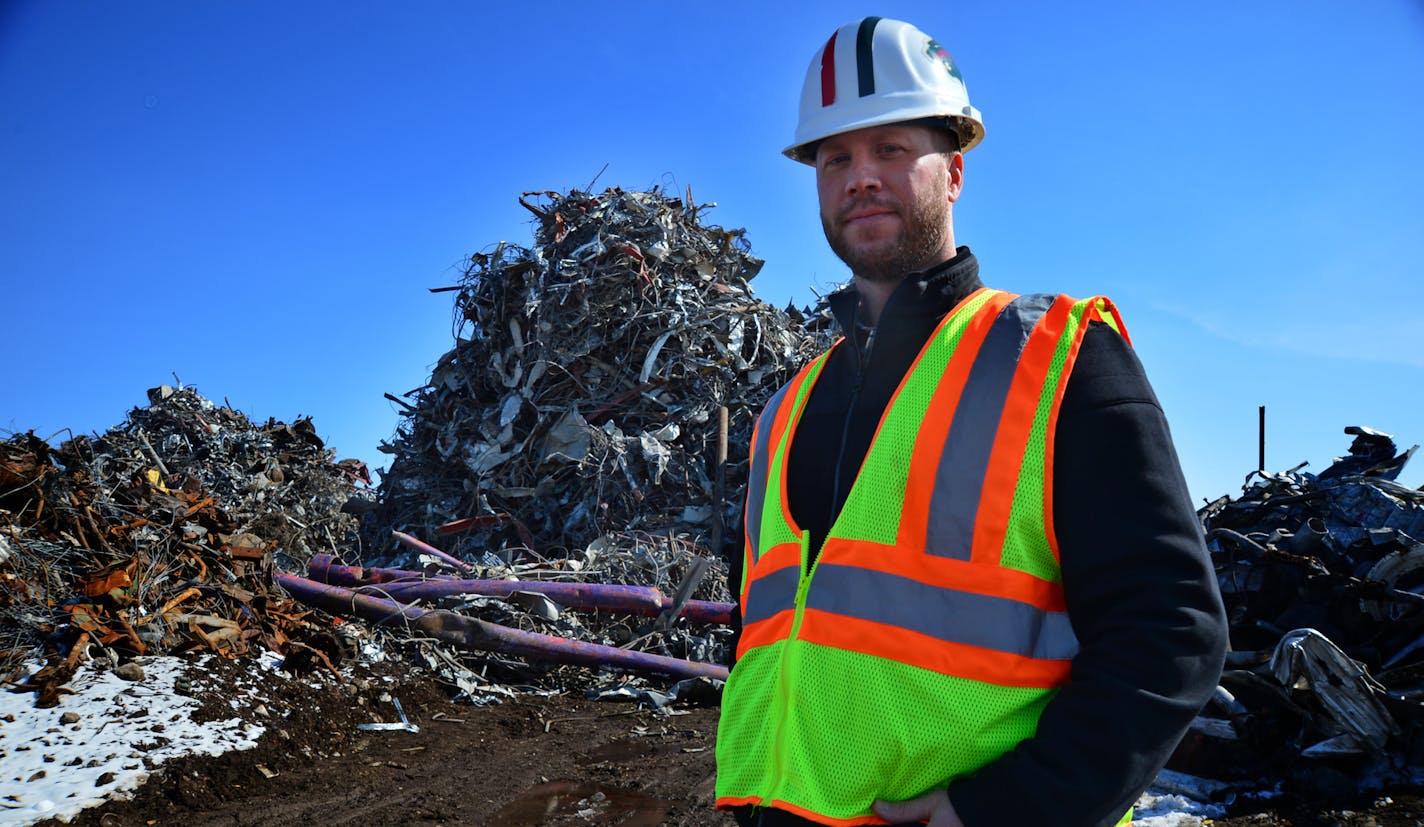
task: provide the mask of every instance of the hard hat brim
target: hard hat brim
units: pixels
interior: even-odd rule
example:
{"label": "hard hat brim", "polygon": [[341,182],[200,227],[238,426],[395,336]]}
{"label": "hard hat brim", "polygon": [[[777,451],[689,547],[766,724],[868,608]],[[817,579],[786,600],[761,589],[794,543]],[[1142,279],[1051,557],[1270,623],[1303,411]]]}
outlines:
{"label": "hard hat brim", "polygon": [[925,111],[925,107],[909,107],[905,109],[879,113],[847,123],[843,122],[818,128],[816,124],[810,124],[808,129],[800,130],[810,134],[797,136],[798,140],[782,150],[782,154],[794,161],[814,166],[814,153],[810,151],[818,144],[828,138],[866,128],[940,117],[946,118],[954,123],[959,139],[961,152],[967,152],[982,142],[985,132],[980,113],[972,107],[963,107],[968,111],[961,114],[952,114],[940,111]]}

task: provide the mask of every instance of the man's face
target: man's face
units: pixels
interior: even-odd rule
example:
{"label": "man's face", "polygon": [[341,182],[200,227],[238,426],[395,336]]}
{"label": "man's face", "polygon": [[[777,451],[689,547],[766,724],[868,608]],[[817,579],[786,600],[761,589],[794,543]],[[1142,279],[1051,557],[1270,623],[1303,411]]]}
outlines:
{"label": "man's face", "polygon": [[822,224],[830,246],[858,277],[877,282],[896,282],[909,272],[933,266],[955,254],[950,211],[962,184],[962,156],[949,150],[948,138],[923,125],[894,124],[862,129],[828,138],[819,145],[815,160]]}

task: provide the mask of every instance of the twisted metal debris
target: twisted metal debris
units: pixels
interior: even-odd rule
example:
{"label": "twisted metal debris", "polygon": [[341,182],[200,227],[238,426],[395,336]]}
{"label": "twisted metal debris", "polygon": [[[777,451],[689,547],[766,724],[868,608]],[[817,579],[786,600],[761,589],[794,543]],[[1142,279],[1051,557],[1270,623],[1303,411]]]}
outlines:
{"label": "twisted metal debris", "polygon": [[49,658],[48,671],[29,679],[43,703],[55,702],[63,684],[94,645],[122,657],[200,649],[236,657],[255,640],[283,653],[324,631],[309,620],[310,612],[271,588],[271,573],[278,562],[301,566],[318,553],[350,552],[358,541],[358,525],[347,503],[363,499],[364,465],[348,459],[337,463],[309,421],[252,423],[243,413],[211,403],[192,389],[163,386],[149,391],[150,406],[133,409],[124,423],[99,436],[74,436],[55,449],[31,432],[0,441],[0,679],[14,680],[37,648]]}
{"label": "twisted metal debris", "polygon": [[[763,264],[750,253],[743,232],[700,223],[707,206],[653,192],[627,192],[613,187],[601,193],[527,193],[522,202],[537,218],[533,248],[503,243],[472,258],[457,290],[454,349],[442,356],[425,386],[396,399],[406,408],[396,437],[381,449],[395,456],[380,485],[381,505],[365,522],[377,560],[404,561],[388,539],[391,529],[432,540],[446,523],[474,517],[480,522],[448,540],[447,551],[475,562],[508,562],[531,552],[559,558],[609,533],[639,532],[688,538],[704,546],[717,509],[726,526],[737,526],[746,478],[745,458],[755,417],[766,400],[819,346],[796,313],[780,311],[755,299],[748,283]],[[711,464],[719,404],[731,412],[727,489],[718,498]]]}
{"label": "twisted metal debris", "polygon": [[[9,442],[0,490],[5,521],[0,608],[70,672],[88,640],[138,651],[204,646],[235,655],[257,637],[276,649],[298,647],[322,661],[340,649],[291,640],[312,615],[270,590],[274,578],[332,610],[331,588],[295,577],[315,555],[417,564],[431,585],[402,584],[401,618],[436,618],[459,627],[457,643],[500,643],[476,654],[442,644],[416,622],[381,623],[418,661],[479,702],[521,686],[546,690],[587,688],[591,675],[581,668],[528,662],[534,655],[626,651],[628,663],[698,662],[675,667],[701,673],[727,656],[725,618],[697,607],[728,599],[726,551],[736,546],[753,420],[769,396],[822,347],[794,309],[779,311],[754,299],[748,282],[761,267],[741,232],[700,223],[707,206],[657,192],[541,193],[523,203],[537,217],[534,247],[505,244],[472,257],[456,295],[455,347],[441,358],[425,386],[395,399],[406,411],[396,436],[381,449],[395,456],[374,503],[351,491],[360,463],[333,464],[307,420],[254,427],[240,413],[214,406],[191,391],[162,389],[122,427],[94,440],[76,437],[54,454],[32,435]],[[615,584],[662,595],[652,621],[555,603],[548,595],[579,592],[578,584]],[[452,591],[441,566],[469,580],[518,580],[531,586],[488,597]],[[363,554],[351,513],[362,513]],[[374,583],[365,603],[388,599]]]}
{"label": "twisted metal debris", "polygon": [[1424,774],[1424,610],[1424,492],[1395,481],[1417,446],[1398,453],[1391,435],[1353,425],[1344,431],[1354,437],[1349,453],[1318,474],[1306,473],[1304,463],[1281,473],[1252,472],[1239,498],[1222,497],[1199,510],[1228,610],[1232,648],[1219,692],[1178,752],[1182,766],[1220,779],[1283,779],[1287,789],[1310,790],[1342,778],[1352,786],[1376,787],[1385,782],[1418,781]]}
{"label": "twisted metal debris", "polygon": [[[825,344],[806,331],[795,308],[782,312],[755,299],[748,283],[763,265],[751,253],[743,233],[701,223],[706,206],[660,193],[610,190],[527,193],[520,201],[535,217],[535,244],[528,248],[506,243],[472,257],[457,288],[453,349],[440,358],[426,385],[394,399],[405,410],[395,438],[380,448],[394,459],[382,477],[378,506],[362,520],[371,562],[453,568],[466,577],[638,586],[704,601],[728,600],[726,553],[737,544],[753,422],[766,400]],[[525,631],[674,658],[724,661],[729,630],[702,623],[646,623],[526,601],[522,606],[502,599],[446,596],[435,604]],[[570,688],[568,669],[471,659],[426,645],[422,659],[474,699],[494,691],[491,674],[507,683]],[[714,463],[720,439],[730,464]],[[718,431],[721,408],[729,412],[725,435]]]}

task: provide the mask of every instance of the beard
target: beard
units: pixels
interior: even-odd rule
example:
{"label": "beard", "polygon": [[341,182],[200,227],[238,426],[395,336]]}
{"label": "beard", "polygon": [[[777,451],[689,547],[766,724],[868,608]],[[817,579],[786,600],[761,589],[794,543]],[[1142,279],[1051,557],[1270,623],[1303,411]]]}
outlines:
{"label": "beard", "polygon": [[[824,233],[832,250],[851,270],[854,275],[871,282],[888,283],[898,282],[908,273],[924,269],[939,263],[949,224],[950,205],[944,192],[935,191],[905,207],[874,196],[861,199],[846,206],[829,219],[823,211],[821,217]],[[858,246],[847,238],[844,216],[864,207],[876,207],[894,211],[901,221],[901,228],[894,239],[881,240]]]}

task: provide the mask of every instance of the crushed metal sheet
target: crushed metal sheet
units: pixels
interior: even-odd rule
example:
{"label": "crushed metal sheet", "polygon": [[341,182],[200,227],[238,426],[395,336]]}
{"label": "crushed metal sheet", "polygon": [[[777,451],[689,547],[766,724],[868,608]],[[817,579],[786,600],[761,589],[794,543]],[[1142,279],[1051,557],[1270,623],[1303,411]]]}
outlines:
{"label": "crushed metal sheet", "polygon": [[1396,481],[1417,446],[1399,452],[1391,435],[1371,428],[1350,425],[1344,432],[1354,438],[1349,451],[1317,475],[1304,471],[1305,463],[1279,473],[1255,471],[1248,475],[1240,497],[1213,500],[1198,511],[1226,603],[1232,644],[1220,691],[1188,733],[1170,767],[1222,779],[1264,778],[1262,783],[1307,789],[1321,773],[1350,772],[1363,789],[1408,782],[1423,774],[1424,674],[1424,493]]}
{"label": "crushed metal sheet", "polygon": [[1400,728],[1377,698],[1384,688],[1370,679],[1362,667],[1321,634],[1313,629],[1299,629],[1291,632],[1282,639],[1269,666],[1277,680],[1288,689],[1312,692],[1341,728],[1375,751],[1383,749],[1390,737],[1400,735]]}

